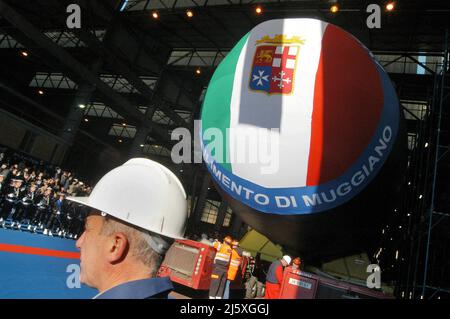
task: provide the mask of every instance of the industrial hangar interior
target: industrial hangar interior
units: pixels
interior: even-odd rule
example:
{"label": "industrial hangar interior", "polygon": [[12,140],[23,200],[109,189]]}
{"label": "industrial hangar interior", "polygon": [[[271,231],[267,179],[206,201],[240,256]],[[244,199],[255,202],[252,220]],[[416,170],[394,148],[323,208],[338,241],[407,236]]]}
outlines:
{"label": "industrial hangar interior", "polygon": [[[449,36],[450,4],[446,1],[437,1],[269,0],[265,1],[235,0],[26,0],[20,1],[0,0],[0,149],[3,163],[26,160],[54,170],[70,171],[77,180],[84,182],[81,192],[89,193],[103,175],[134,157],[148,158],[169,168],[180,180],[186,192],[188,212],[185,238],[200,239],[204,235],[222,240],[227,235],[242,241],[253,228],[266,247],[274,248],[276,258],[279,251],[301,258],[303,270],[338,280],[364,283],[368,264],[377,264],[381,270],[382,290],[397,299],[450,299],[450,161]],[[195,120],[200,120],[205,96],[214,74],[233,48],[256,26],[271,19],[297,19],[306,18],[317,19],[339,27],[355,37],[386,72],[398,98],[401,118],[401,151],[405,160],[396,162],[394,171],[401,172],[401,177],[386,177],[386,183],[396,189],[391,195],[379,185],[372,193],[372,201],[383,202],[383,224],[366,247],[323,255],[316,254],[313,247],[291,246],[278,242],[274,232],[283,232],[282,226],[273,223],[275,231],[254,217],[256,213],[239,214],[242,204],[233,205],[223,193],[204,162],[174,163],[170,153],[179,140],[170,138],[175,129],[184,128],[196,136]],[[380,28],[368,26],[372,12],[367,8],[375,3],[380,9]],[[69,27],[72,12],[67,7],[77,3],[81,14],[81,26]],[[27,233],[26,229],[13,230],[10,224],[2,224],[1,232]],[[365,220],[376,219],[377,212],[368,213],[363,210],[358,212]],[[193,145],[188,152],[194,158],[202,152]],[[33,236],[68,237],[57,233]],[[340,64],[339,55],[330,62]],[[341,78],[353,77],[344,71]],[[8,298],[7,289],[1,295]],[[72,243],[75,235],[66,240]],[[331,217],[326,223],[335,223]]]}

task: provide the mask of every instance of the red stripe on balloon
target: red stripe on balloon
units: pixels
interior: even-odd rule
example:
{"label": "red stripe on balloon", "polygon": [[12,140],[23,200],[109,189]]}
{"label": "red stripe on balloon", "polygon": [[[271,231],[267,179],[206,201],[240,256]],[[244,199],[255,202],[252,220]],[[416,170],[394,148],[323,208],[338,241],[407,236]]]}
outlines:
{"label": "red stripe on balloon", "polygon": [[353,38],[337,27],[328,24],[323,36],[321,54],[315,80],[314,103],[312,118],[310,149],[308,167],[307,186],[319,185],[337,178],[346,172],[364,152],[373,137],[381,116],[383,104],[383,94],[381,80],[374,62],[367,51]]}

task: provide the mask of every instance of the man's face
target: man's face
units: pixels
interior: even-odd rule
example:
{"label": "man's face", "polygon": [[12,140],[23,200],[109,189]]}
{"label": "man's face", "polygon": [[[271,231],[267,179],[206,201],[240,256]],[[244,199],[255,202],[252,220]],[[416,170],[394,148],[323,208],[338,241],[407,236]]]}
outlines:
{"label": "man's face", "polygon": [[81,271],[80,278],[81,282],[95,288],[98,288],[98,281],[107,263],[107,257],[106,255],[108,250],[106,245],[108,237],[101,233],[103,225],[104,219],[103,217],[97,214],[92,214],[87,217],[85,224],[85,230],[77,241],[76,246],[80,251],[80,261]]}

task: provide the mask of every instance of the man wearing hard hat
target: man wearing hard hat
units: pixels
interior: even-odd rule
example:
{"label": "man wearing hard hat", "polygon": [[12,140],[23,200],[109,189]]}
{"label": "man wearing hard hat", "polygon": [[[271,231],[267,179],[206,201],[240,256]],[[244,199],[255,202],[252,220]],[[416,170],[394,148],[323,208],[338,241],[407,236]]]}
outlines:
{"label": "man wearing hard hat", "polygon": [[267,273],[266,280],[265,295],[265,299],[279,299],[280,292],[283,276],[283,269],[291,263],[291,256],[285,255],[280,260],[276,260],[271,264]]}
{"label": "man wearing hard hat", "polygon": [[81,282],[97,289],[99,293],[94,299],[132,299],[167,298],[173,287],[169,278],[154,278],[164,255],[173,239],[183,238],[187,216],[186,194],[180,181],[169,169],[149,159],[138,158],[131,160],[107,173],[96,185],[89,197],[69,197],[68,200],[81,204],[89,208],[90,212],[86,219],[85,230],[76,243],[80,251],[81,273]]}
{"label": "man wearing hard hat", "polygon": [[217,250],[214,260],[213,268],[211,274],[211,280],[209,294],[209,299],[222,299],[227,279],[227,274],[232,252],[231,243],[232,245],[232,240],[231,236],[226,236],[224,239],[223,244],[216,240],[212,246]]}

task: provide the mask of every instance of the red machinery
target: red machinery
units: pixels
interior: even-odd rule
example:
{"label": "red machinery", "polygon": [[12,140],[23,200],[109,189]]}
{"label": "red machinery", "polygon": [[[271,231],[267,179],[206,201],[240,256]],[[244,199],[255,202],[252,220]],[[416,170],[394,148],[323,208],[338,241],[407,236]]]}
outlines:
{"label": "red machinery", "polygon": [[[207,244],[190,240],[176,240],[167,252],[161,266],[158,271],[158,276],[161,277],[169,276],[172,281],[197,290],[208,290],[210,285],[212,267],[216,252],[215,248]],[[247,258],[243,256],[243,261],[241,267],[242,270],[231,284],[231,288],[241,288],[242,276],[246,268],[247,262]]]}
{"label": "red machinery", "polygon": [[332,279],[293,269],[291,267],[287,267],[284,272],[280,295],[280,299],[357,299],[361,298],[366,299],[387,299],[391,297],[381,292],[377,291],[358,285],[340,281],[336,279]]}

